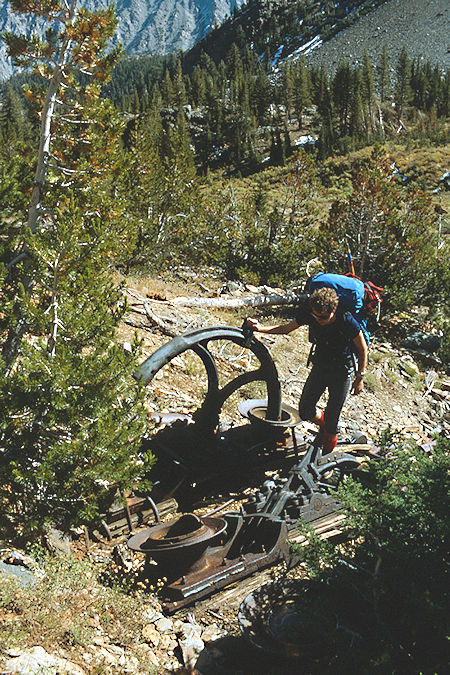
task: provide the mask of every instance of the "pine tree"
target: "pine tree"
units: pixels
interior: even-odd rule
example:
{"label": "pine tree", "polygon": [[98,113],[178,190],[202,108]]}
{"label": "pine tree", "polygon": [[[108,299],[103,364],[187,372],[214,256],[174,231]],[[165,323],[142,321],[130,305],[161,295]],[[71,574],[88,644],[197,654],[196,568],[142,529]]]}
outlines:
{"label": "pine tree", "polygon": [[376,128],[376,124],[374,111],[375,105],[375,88],[372,68],[367,50],[364,50],[362,74],[362,93],[363,99],[367,112],[367,130],[373,133]]}
{"label": "pine tree", "polygon": [[253,84],[251,97],[252,109],[259,124],[263,125],[267,122],[268,112],[268,108],[270,104],[270,83],[266,73],[262,67],[259,67],[256,74]]}
{"label": "pine tree", "polygon": [[403,47],[398,60],[396,71],[395,100],[398,117],[401,118],[406,107],[411,99],[411,63],[406,50],[405,47]]}
{"label": "pine tree", "polygon": [[389,62],[387,49],[386,45],[384,45],[377,68],[377,79],[378,89],[380,100],[383,103],[390,94],[390,81]]}
{"label": "pine tree", "polygon": [[335,141],[335,136],[333,120],[333,109],[331,96],[328,83],[328,76],[323,65],[320,71],[318,80],[316,86],[316,96],[319,114],[321,120],[321,124],[318,142],[318,150],[319,158],[323,159],[329,155],[333,149]]}
{"label": "pine tree", "polygon": [[165,69],[163,80],[160,85],[160,89],[163,103],[163,105],[167,107],[171,107],[175,102],[175,93],[170,73],[168,68]]}
{"label": "pine tree", "polygon": [[203,70],[200,66],[196,66],[193,72],[191,80],[192,84],[192,94],[193,102],[195,106],[201,106],[205,103],[207,88],[205,75]]}
{"label": "pine tree", "polygon": [[19,95],[9,84],[4,89],[1,101],[0,114],[0,132],[3,142],[0,152],[4,153],[5,157],[9,157],[26,143],[31,141],[32,129]]}
{"label": "pine tree", "polygon": [[304,57],[301,57],[298,63],[295,79],[294,99],[294,103],[299,129],[301,129],[303,122],[303,111],[310,103],[310,97],[311,99],[310,91],[311,87],[310,83],[309,74],[305,62]]}
{"label": "pine tree", "polygon": [[287,120],[289,121],[291,117],[291,111],[294,101],[294,86],[295,88],[293,69],[290,63],[289,63],[284,67],[282,88],[283,92],[283,100],[285,105],[286,111]]}
{"label": "pine tree", "polygon": [[339,62],[333,81],[333,101],[339,121],[339,129],[341,136],[348,133],[350,111],[353,81],[351,68],[348,62]]}
{"label": "pine tree", "polygon": [[[142,393],[131,377],[139,345],[134,344],[130,354],[114,341],[115,329],[126,308],[122,292],[112,281],[110,266],[124,258],[132,242],[120,201],[115,198],[116,184],[121,168],[121,139],[124,127],[111,103],[100,97],[100,86],[109,73],[115,55],[103,51],[114,30],[116,21],[111,10],[94,13],[59,0],[13,1],[13,10],[43,17],[55,28],[47,32],[46,41],[6,34],[8,49],[18,65],[33,66],[39,88],[26,94],[42,115],[35,184],[26,217],[1,247],[0,302],[4,309],[0,318],[0,341],[3,357],[0,385],[0,518],[3,531],[14,535],[38,533],[48,520],[62,527],[97,520],[113,499],[116,489],[128,487],[146,472],[150,459],[139,452],[145,418]],[[81,83],[80,72],[89,79]]]}
{"label": "pine tree", "polygon": [[353,73],[353,82],[350,106],[350,113],[349,134],[357,141],[362,141],[365,135],[366,129],[364,118],[363,97],[362,91],[363,87],[361,70],[355,69]]}
{"label": "pine tree", "polygon": [[173,79],[174,99],[175,103],[179,108],[186,104],[187,99],[186,96],[186,89],[183,76],[181,60],[182,59],[178,58]]}

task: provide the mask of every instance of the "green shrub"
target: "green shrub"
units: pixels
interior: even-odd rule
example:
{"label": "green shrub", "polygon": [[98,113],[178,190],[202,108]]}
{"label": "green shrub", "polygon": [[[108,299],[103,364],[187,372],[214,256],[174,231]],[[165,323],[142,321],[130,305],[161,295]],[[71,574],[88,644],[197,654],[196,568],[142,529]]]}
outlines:
{"label": "green shrub", "polygon": [[369,372],[369,373],[366,374],[364,382],[364,386],[366,390],[372,393],[375,393],[378,389],[379,391],[380,384],[376,376]]}
{"label": "green shrub", "polygon": [[333,665],[349,667],[357,661],[360,672],[445,672],[448,607],[448,582],[447,545],[450,533],[448,514],[450,489],[450,440],[439,437],[432,451],[426,452],[411,443],[403,441],[388,429],[383,435],[380,456],[368,463],[357,476],[345,478],[337,492],[339,500],[346,510],[349,542],[336,548],[313,537],[304,556],[310,574],[322,580],[328,587],[345,586],[353,589],[359,604],[365,603],[370,621],[370,638],[377,647],[371,650],[366,640],[366,650],[347,650],[347,654],[335,654]]}

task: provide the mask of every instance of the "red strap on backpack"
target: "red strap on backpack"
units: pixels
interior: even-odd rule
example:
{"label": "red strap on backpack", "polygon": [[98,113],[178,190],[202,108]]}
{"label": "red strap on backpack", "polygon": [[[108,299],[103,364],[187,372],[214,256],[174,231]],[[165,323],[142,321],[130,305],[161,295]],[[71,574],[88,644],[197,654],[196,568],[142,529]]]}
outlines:
{"label": "red strap on backpack", "polygon": [[372,282],[368,281],[364,283],[365,290],[364,303],[364,307],[367,314],[371,313],[378,310],[380,305],[382,301],[381,294],[384,289],[375,285]]}
{"label": "red strap on backpack", "polygon": [[[367,315],[379,310],[382,300],[381,293],[383,292],[384,288],[376,286],[376,285],[369,281],[363,281],[364,285],[365,292],[364,297],[364,309]],[[344,275],[362,281],[360,277],[353,273],[349,272]]]}

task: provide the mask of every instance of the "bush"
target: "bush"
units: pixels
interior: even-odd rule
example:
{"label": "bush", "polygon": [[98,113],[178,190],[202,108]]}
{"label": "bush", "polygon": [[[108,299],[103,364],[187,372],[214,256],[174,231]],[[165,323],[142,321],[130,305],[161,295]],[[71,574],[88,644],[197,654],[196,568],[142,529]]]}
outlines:
{"label": "bush", "polygon": [[445,671],[448,604],[448,565],[446,561],[446,548],[450,532],[448,517],[450,486],[450,439],[438,438],[435,447],[428,452],[402,440],[389,430],[383,434],[381,456],[370,461],[357,477],[347,477],[338,489],[338,498],[347,511],[347,524],[350,542],[335,549],[313,537],[309,549],[304,555],[310,573],[324,582],[328,587],[343,586],[353,588],[360,603],[366,603],[371,625],[370,635],[377,643],[375,651],[336,655],[334,663],[349,665],[357,660],[359,668],[387,672],[428,672],[439,673]]}

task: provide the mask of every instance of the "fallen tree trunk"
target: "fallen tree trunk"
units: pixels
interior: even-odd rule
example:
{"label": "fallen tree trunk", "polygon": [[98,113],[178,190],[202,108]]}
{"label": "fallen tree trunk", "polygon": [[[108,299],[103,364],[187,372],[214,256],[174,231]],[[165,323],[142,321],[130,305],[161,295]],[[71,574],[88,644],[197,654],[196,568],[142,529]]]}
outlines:
{"label": "fallen tree trunk", "polygon": [[255,307],[293,304],[298,300],[299,296],[295,294],[284,294],[286,295],[276,294],[260,295],[252,297],[232,298],[209,298],[177,297],[167,302],[173,305],[188,307],[200,307],[235,308],[247,306]]}

